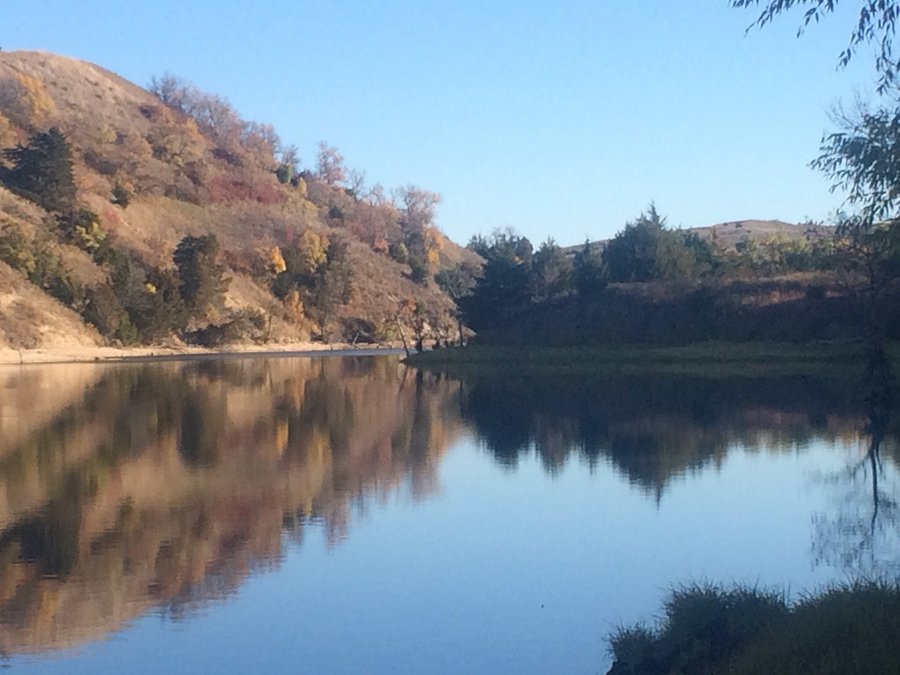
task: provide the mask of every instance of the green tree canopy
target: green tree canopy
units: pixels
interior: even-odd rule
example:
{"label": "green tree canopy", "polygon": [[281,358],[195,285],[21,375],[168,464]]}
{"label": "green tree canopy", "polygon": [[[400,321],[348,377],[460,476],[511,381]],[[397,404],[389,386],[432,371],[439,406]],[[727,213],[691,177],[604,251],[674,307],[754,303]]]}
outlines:
{"label": "green tree canopy", "polygon": [[532,258],[532,263],[530,287],[531,299],[536,302],[541,302],[553,299],[568,294],[573,289],[573,282],[574,266],[573,261],[551,238],[544,242]]}
{"label": "green tree canopy", "polygon": [[624,282],[643,282],[653,280],[659,277],[657,254],[663,235],[665,218],[660,216],[654,204],[651,203],[646,213],[642,212],[636,220],[626,224],[625,228],[610,241],[603,252],[603,260],[613,281]]}
{"label": "green tree canopy", "polygon": [[206,319],[211,313],[220,309],[224,302],[224,296],[230,280],[224,276],[224,268],[217,263],[219,245],[216,236],[212,233],[202,236],[186,236],[179,243],[175,250],[173,258],[181,281],[180,292],[192,317]]}
{"label": "green tree canopy", "polygon": [[71,212],[75,205],[76,189],[73,172],[70,146],[64,134],[57,127],[44,132],[33,134],[26,145],[19,145],[3,152],[4,156],[12,165],[0,173],[0,180],[11,189],[39,205],[48,211],[60,214]]}
{"label": "green tree canopy", "polygon": [[608,279],[608,271],[603,261],[603,257],[598,245],[586,241],[583,248],[576,253],[574,264],[574,285],[579,297],[589,297],[600,292],[606,287]]}
{"label": "green tree canopy", "polygon": [[468,247],[485,259],[482,275],[478,280],[471,295],[461,298],[460,304],[472,328],[479,330],[501,320],[504,312],[526,306],[530,300],[530,280],[533,252],[530,241],[511,230],[494,232],[490,238],[479,236],[472,238]]}
{"label": "green tree canopy", "polygon": [[715,255],[711,245],[694,233],[665,229],[666,219],[659,214],[652,202],[646,212],[642,212],[636,220],[630,223],[610,241],[604,250],[602,257],[612,281],[623,282],[642,282],[658,280],[681,280],[703,276],[711,271],[715,260]]}

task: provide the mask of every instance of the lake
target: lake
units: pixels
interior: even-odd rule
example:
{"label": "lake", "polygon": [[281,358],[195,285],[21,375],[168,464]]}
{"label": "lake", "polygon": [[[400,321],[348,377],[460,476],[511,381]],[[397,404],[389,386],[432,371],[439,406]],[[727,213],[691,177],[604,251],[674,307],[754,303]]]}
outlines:
{"label": "lake", "polygon": [[876,463],[869,462],[869,416],[861,383],[833,378],[580,377],[487,372],[461,379],[404,367],[395,356],[236,359],[178,362],[0,367],[0,657],[17,672],[76,673],[262,672],[357,673],[595,673],[608,669],[606,634],[617,626],[655,617],[668,588],[691,581],[739,582],[786,589],[792,596],[859,576],[897,575],[900,546],[898,444],[890,434]]}

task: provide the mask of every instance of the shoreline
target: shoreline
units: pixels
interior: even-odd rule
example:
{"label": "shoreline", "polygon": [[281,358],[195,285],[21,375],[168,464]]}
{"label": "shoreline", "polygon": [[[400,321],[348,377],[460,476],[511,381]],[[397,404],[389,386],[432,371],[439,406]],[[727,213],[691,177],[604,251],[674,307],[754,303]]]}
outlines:
{"label": "shoreline", "polygon": [[373,346],[361,347],[343,343],[328,344],[309,342],[231,345],[221,348],[210,348],[191,346],[88,347],[48,348],[21,350],[0,347],[0,367],[28,365],[90,363],[134,363],[160,361],[192,361],[228,358],[270,358],[274,357],[333,356],[403,355],[403,350],[390,346]]}
{"label": "shoreline", "polygon": [[[521,375],[532,374],[574,375],[583,374],[625,375],[640,374],[693,375],[708,377],[734,377],[828,375],[856,377],[862,373],[866,363],[865,346],[861,341],[841,341],[798,344],[757,341],[738,343],[708,341],[683,345],[629,344],[608,344],[572,347],[518,345],[474,345],[422,352],[406,359],[406,364],[419,368],[442,371],[458,375],[479,376],[487,372]],[[900,371],[900,343],[888,343],[887,348],[890,361]]]}

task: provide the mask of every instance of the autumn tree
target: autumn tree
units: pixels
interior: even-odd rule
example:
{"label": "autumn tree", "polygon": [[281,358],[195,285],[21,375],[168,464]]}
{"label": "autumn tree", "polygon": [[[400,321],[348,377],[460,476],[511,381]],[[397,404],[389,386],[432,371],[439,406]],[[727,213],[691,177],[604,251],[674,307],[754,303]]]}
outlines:
{"label": "autumn tree", "polygon": [[334,187],[343,184],[346,179],[347,175],[343,157],[339,152],[336,147],[328,145],[325,141],[320,141],[317,147],[315,177],[330,186]]}
{"label": "autumn tree", "polygon": [[317,314],[323,335],[327,335],[327,326],[340,307],[347,304],[351,299],[353,287],[353,268],[350,258],[348,242],[342,237],[333,237],[328,245],[325,261],[318,266],[315,282],[309,294],[310,305]]}
{"label": "autumn tree", "polygon": [[401,206],[399,223],[406,255],[406,261],[410,267],[412,280],[418,283],[425,283],[434,272],[439,258],[439,241],[434,225],[435,211],[442,198],[439,194],[427,191],[412,184],[398,191]]}
{"label": "autumn tree", "polygon": [[296,146],[292,144],[279,149],[279,159],[275,174],[281,184],[295,184],[296,179],[299,174],[299,152]]}

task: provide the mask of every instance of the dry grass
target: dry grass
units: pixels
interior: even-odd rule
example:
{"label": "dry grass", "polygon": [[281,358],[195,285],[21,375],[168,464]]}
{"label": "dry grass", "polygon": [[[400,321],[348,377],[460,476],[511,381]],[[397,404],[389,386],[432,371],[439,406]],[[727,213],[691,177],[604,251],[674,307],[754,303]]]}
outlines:
{"label": "dry grass", "polygon": [[[233,282],[225,304],[236,311],[260,309],[273,317],[271,338],[292,340],[308,338],[313,326],[282,321],[277,301],[268,290],[266,278],[254,279],[261,250],[289,243],[308,227],[328,236],[341,234],[350,238],[356,290],[349,305],[341,310],[339,319],[363,319],[373,324],[392,319],[402,301],[410,298],[424,302],[437,317],[431,323],[449,324],[450,300],[433,285],[424,287],[408,281],[409,269],[372,250],[370,241],[351,227],[336,227],[322,214],[328,208],[311,203],[303,186],[296,189],[278,184],[269,167],[251,153],[227,160],[217,150],[219,141],[200,132],[194,120],[163,105],[153,94],[98,66],[46,52],[0,52],[0,144],[24,143],[32,130],[58,126],[71,141],[79,202],[98,215],[101,226],[111,235],[115,246],[131,252],[149,265],[172,269],[172,253],[183,236],[216,233]],[[0,218],[19,227],[28,236],[53,233],[46,212],[0,187]],[[63,261],[72,278],[86,287],[102,282],[108,274],[82,253],[64,246]],[[475,255],[443,237],[440,254],[443,265],[475,259]],[[111,203],[112,188],[119,184],[133,194],[126,209]],[[330,189],[334,198],[342,197],[352,211],[352,200],[340,190]],[[20,335],[16,343],[40,343],[42,338]]]}
{"label": "dry grass", "polygon": [[84,324],[75,312],[67,308],[24,279],[7,265],[0,261],[0,348],[14,349],[57,348],[71,346],[91,347],[103,344],[103,340],[94,329]]}

